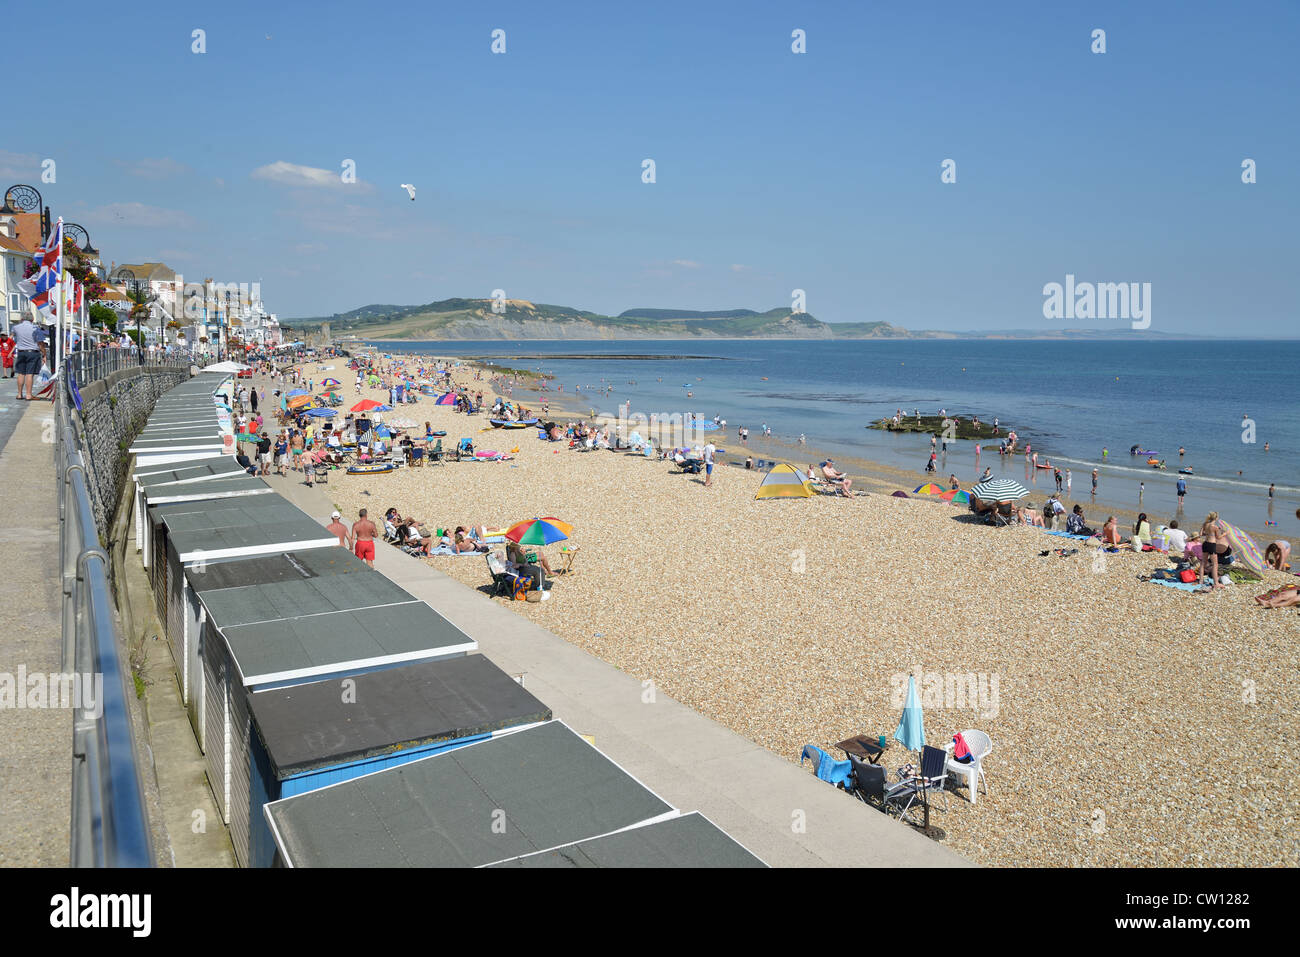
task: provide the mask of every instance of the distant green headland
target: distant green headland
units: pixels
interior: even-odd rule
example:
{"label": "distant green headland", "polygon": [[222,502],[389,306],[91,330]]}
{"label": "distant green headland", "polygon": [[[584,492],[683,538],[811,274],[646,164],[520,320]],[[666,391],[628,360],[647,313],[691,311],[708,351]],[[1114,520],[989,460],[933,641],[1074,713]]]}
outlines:
{"label": "distant green headland", "polygon": [[371,304],[341,314],[281,320],[285,326],[312,327],[329,322],[331,335],[353,335],[367,339],[436,340],[473,340],[728,339],[923,339],[1008,338],[1087,339],[1126,337],[1156,338],[1156,334],[1137,336],[1128,329],[1115,331],[1054,329],[977,333],[912,331],[885,321],[825,323],[809,313],[780,308],[759,312],[750,309],[704,310],[633,308],[614,316],[574,308],[515,299],[496,300],[455,298],[414,306]]}

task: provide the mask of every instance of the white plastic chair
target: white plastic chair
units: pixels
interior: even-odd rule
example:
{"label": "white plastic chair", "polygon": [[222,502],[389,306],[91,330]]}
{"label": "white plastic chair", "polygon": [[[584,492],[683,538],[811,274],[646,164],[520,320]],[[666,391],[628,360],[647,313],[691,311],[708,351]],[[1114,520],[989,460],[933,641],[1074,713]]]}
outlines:
{"label": "white plastic chair", "polygon": [[945,749],[949,755],[946,765],[947,772],[963,780],[967,786],[971,803],[977,803],[977,783],[983,781],[987,792],[987,783],[982,761],[992,750],[991,738],[984,732],[972,729],[967,729],[960,732],[971,752],[972,761],[968,763],[958,762],[951,756],[956,744],[949,742]]}

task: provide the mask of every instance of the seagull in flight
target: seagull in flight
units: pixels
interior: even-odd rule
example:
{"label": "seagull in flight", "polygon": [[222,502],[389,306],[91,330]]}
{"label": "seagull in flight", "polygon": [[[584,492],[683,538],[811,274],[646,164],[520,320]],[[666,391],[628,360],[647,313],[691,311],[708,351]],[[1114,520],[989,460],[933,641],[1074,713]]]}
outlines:
{"label": "seagull in flight", "polygon": [[416,187],[411,184],[400,184],[400,188],[405,189],[408,193],[409,197],[413,202],[415,199]]}

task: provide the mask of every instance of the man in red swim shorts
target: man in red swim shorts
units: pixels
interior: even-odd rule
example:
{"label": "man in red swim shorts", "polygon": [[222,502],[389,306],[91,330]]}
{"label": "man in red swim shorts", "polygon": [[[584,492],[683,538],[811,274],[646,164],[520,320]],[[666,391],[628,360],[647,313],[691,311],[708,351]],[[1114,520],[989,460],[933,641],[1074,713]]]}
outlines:
{"label": "man in red swim shorts", "polygon": [[367,517],[367,510],[363,508],[359,512],[359,520],[352,526],[352,536],[354,543],[354,552],[357,557],[366,561],[369,566],[373,568],[375,555],[375,541],[376,527]]}

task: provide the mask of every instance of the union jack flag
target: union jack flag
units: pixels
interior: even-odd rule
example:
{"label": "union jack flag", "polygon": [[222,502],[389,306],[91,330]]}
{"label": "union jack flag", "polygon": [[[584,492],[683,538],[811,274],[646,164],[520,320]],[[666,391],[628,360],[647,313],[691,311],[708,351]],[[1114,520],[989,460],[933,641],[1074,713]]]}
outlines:
{"label": "union jack flag", "polygon": [[38,272],[30,279],[22,281],[18,286],[39,311],[48,315],[57,302],[50,294],[62,275],[63,261],[63,222],[61,216],[45,244],[38,248],[34,256],[34,261],[39,268]]}

